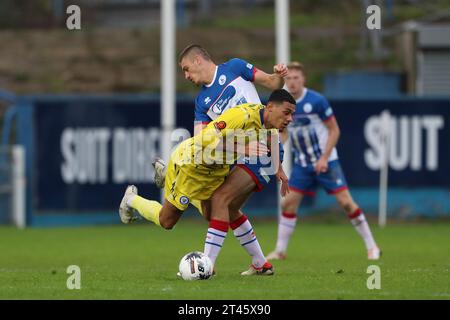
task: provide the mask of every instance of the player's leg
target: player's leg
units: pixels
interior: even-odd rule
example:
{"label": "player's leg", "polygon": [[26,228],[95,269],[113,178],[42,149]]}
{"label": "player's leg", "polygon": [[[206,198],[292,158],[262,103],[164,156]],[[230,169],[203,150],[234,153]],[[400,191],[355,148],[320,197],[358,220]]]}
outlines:
{"label": "player's leg", "polygon": [[323,187],[324,186],[328,193],[335,196],[340,207],[344,210],[355,229],[362,238],[368,252],[368,258],[376,260],[380,257],[380,251],[372,235],[369,225],[363,212],[355,202],[352,197],[348,189],[347,183],[342,169],[338,160],[329,161],[329,167],[327,172],[319,175],[318,179]]}
{"label": "player's leg", "polygon": [[252,263],[250,269],[242,274],[244,275],[259,274],[273,274],[273,267],[267,260],[264,255],[258,240],[249,219],[241,210],[245,203],[253,192],[259,192],[270,182],[270,178],[266,175],[261,174],[261,169],[263,166],[259,163],[251,164],[249,161],[244,164],[237,165],[233,170],[225,187],[224,194],[232,194],[234,199],[229,205],[230,225],[236,238],[237,238],[242,246],[252,258]]}
{"label": "player's leg", "polygon": [[[238,167],[234,167],[224,182],[219,188],[215,190],[210,200],[211,202],[211,209],[209,226],[205,241],[204,253],[209,256],[211,260],[214,264],[222,246],[230,224],[229,206],[233,200],[243,194],[249,194],[255,187],[253,180],[249,177],[247,173]],[[239,217],[233,216],[234,219]],[[241,212],[238,216],[242,216]]]}
{"label": "player's leg", "polygon": [[135,209],[146,219],[165,229],[169,230],[173,228],[180,218],[184,210],[181,210],[168,201],[165,201],[162,206],[156,201],[148,200],[140,196],[136,196],[131,202],[131,206]]}
{"label": "player's leg", "polygon": [[[247,199],[252,192],[257,188],[258,188],[255,182],[255,178],[244,169],[236,165],[230,172],[223,184],[214,192],[211,198],[211,202],[214,208],[211,213],[213,218],[225,221],[230,221],[230,213],[228,208],[233,201],[238,198],[241,200],[236,203],[242,202],[242,198]],[[244,214],[240,211],[238,212],[233,212],[231,219],[234,220]],[[218,207],[223,205],[227,205],[224,207]]]}
{"label": "player's leg", "polygon": [[134,220],[133,214],[133,210],[135,210],[144,218],[165,229],[172,229],[182,215],[183,210],[181,210],[168,201],[166,201],[162,206],[158,201],[148,200],[138,195],[136,186],[128,186],[127,188],[119,209],[120,216],[123,223],[128,223]]}
{"label": "player's leg", "polygon": [[289,242],[292,235],[295,229],[297,222],[297,212],[303,198],[304,194],[293,189],[291,189],[289,193],[282,199],[281,208],[281,216],[279,216],[278,227],[277,239],[276,246],[275,250],[271,252],[267,255],[267,260],[282,260],[286,259],[287,255],[286,255]]}
{"label": "player's leg", "polygon": [[251,195],[251,191],[246,194],[243,194],[233,200],[229,206],[230,218],[230,225],[234,235],[241,245],[252,258],[252,262],[250,268],[242,273],[242,275],[273,275],[273,266],[269,263],[265,257],[256,235],[256,234],[250,221],[245,214],[243,214],[240,210]]}
{"label": "player's leg", "polygon": [[286,254],[288,245],[297,223],[297,212],[302,200],[303,200],[304,195],[314,195],[315,183],[315,174],[312,168],[302,167],[299,165],[294,165],[294,166],[289,179],[289,184],[290,192],[282,199],[281,208],[281,214],[278,221],[278,229],[276,246],[275,250],[271,252],[267,255],[267,259],[272,260],[282,260],[286,259]]}
{"label": "player's leg", "polygon": [[[182,215],[182,212],[186,210],[189,204],[190,198],[194,198],[195,194],[194,192],[191,197],[190,185],[193,174],[183,171],[176,164],[180,156],[179,154],[182,150],[182,145],[172,153],[170,161],[166,169],[167,173],[164,192],[166,201],[163,206],[157,201],[146,199],[138,195],[136,187],[128,187],[122,200],[119,212],[121,216],[127,216],[135,210],[142,216],[153,223],[166,229],[172,229]],[[125,222],[126,218],[121,220]]]}
{"label": "player's leg", "polygon": [[372,260],[376,260],[380,258],[381,252],[376,243],[371,232],[369,225],[363,212],[359,207],[354,201],[348,189],[344,189],[334,194],[340,206],[346,213],[350,221],[358,233],[362,238],[368,252],[368,259]]}
{"label": "player's leg", "polygon": [[212,220],[211,219],[211,201],[209,200],[197,200],[193,199],[192,201],[191,199],[191,204],[195,207],[196,207],[200,214],[208,221]]}
{"label": "player's leg", "polygon": [[243,247],[252,258],[252,262],[249,269],[241,273],[241,275],[273,275],[273,267],[267,260],[264,255],[252,225],[246,215],[241,212],[240,209],[252,194],[251,190],[249,193],[241,195],[233,200],[229,206],[230,218],[230,226],[233,231],[233,233]]}

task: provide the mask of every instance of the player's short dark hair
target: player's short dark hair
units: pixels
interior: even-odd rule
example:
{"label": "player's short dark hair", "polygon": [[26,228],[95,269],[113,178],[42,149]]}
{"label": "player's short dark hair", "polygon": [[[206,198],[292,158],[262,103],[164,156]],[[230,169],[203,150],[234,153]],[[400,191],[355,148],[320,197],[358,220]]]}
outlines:
{"label": "player's short dark hair", "polygon": [[212,60],[210,54],[201,46],[197,44],[191,44],[183,49],[180,53],[179,55],[178,62],[180,63],[183,58],[192,53],[201,55],[204,59],[208,61]]}
{"label": "player's short dark hair", "polygon": [[287,65],[288,69],[292,70],[296,70],[301,71],[304,76],[305,74],[305,69],[303,64],[297,61],[292,61]]}
{"label": "player's short dark hair", "polygon": [[286,102],[296,105],[296,102],[292,95],[287,91],[283,89],[277,89],[272,92],[268,100],[268,104],[270,102],[281,103]]}

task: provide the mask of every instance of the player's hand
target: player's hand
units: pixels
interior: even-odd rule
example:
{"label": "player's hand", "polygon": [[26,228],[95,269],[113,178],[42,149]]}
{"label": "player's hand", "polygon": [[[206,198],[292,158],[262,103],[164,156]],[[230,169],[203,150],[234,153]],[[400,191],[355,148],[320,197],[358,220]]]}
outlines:
{"label": "player's hand", "polygon": [[317,162],[315,168],[315,170],[316,174],[320,174],[326,172],[328,169],[328,159],[324,158],[326,157],[321,157]]}
{"label": "player's hand", "polygon": [[288,69],[286,65],[281,63],[280,64],[276,64],[273,68],[274,72],[275,73],[279,76],[284,78],[288,73]]}
{"label": "player's hand", "polygon": [[260,156],[264,156],[268,154],[269,150],[267,146],[261,143],[256,140],[251,140],[245,147],[245,156],[249,157]]}
{"label": "player's hand", "polygon": [[281,182],[281,186],[280,191],[281,196],[284,197],[289,193],[289,190],[288,179],[282,168],[280,166],[280,170],[276,173],[276,177],[279,182]]}

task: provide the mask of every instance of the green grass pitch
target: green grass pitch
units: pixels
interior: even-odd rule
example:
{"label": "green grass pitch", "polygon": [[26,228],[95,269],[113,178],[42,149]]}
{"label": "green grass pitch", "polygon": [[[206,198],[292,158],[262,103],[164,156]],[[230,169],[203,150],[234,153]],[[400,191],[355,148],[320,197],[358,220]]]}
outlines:
{"label": "green grass pitch", "polygon": [[[331,225],[312,223],[305,223],[298,226],[290,244],[288,261],[274,261],[275,275],[271,277],[243,277],[238,274],[249,266],[250,260],[230,231],[216,265],[217,275],[210,280],[189,282],[178,279],[176,275],[179,259],[186,253],[193,250],[202,250],[207,224],[198,220],[182,219],[173,231],[166,231],[149,224],[63,228],[39,228],[20,230],[10,227],[0,227],[0,299],[208,299],[433,299],[450,299],[450,224],[417,224],[389,225],[381,230],[373,224],[373,232],[383,252],[382,260],[373,262],[368,261],[363,243],[350,224]],[[254,222],[254,227],[264,252],[268,253],[274,247],[276,238],[276,222]],[[68,265],[78,265],[81,270],[81,290],[68,290],[65,283],[70,275],[66,273]],[[367,285],[369,265],[379,265],[381,273],[381,289],[368,290]]]}

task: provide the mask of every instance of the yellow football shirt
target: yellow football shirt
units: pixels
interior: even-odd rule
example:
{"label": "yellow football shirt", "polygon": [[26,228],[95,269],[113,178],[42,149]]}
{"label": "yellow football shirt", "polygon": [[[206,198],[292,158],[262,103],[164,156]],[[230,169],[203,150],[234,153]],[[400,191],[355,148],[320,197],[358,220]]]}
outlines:
{"label": "yellow football shirt", "polygon": [[178,208],[184,211],[192,200],[208,200],[214,191],[222,184],[229,172],[231,164],[236,161],[237,155],[234,150],[236,143],[243,147],[250,137],[258,137],[259,131],[264,128],[263,119],[264,105],[256,104],[243,104],[229,109],[216,119],[208,124],[199,134],[182,142],[172,154],[167,170],[165,184],[165,198]]}

